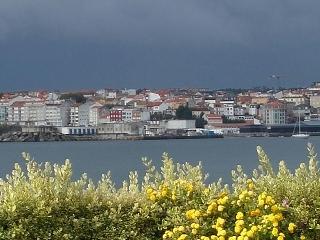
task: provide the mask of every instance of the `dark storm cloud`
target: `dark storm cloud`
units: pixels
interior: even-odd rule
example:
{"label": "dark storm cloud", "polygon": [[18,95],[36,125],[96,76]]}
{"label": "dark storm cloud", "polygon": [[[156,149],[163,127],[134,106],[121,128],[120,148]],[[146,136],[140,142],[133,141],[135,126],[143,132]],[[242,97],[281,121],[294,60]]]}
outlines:
{"label": "dark storm cloud", "polygon": [[275,71],[291,75],[291,80],[296,84],[300,81],[313,81],[320,77],[316,67],[319,60],[319,45],[320,1],[312,0],[244,0],[238,1],[220,0],[83,0],[1,0],[0,8],[0,81],[13,80],[3,85],[7,88],[26,87],[52,87],[56,86],[74,87],[76,82],[78,87],[101,86],[106,83],[115,86],[142,86],[146,80],[149,86],[206,86],[213,87],[217,86],[232,87],[259,85],[267,83],[267,76]]}

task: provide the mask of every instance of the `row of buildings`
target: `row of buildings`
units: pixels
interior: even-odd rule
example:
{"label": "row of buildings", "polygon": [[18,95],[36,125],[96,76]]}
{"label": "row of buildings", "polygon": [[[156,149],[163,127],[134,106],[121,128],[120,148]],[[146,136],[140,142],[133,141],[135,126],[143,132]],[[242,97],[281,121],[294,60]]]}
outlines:
{"label": "row of buildings", "polygon": [[[43,91],[35,92],[4,93],[0,100],[0,124],[34,127],[47,126],[59,128],[64,134],[90,134],[98,132],[103,133],[116,133],[155,134],[159,133],[159,129],[166,130],[164,123],[176,118],[176,110],[181,106],[188,106],[195,118],[203,118],[206,122],[206,128],[212,129],[217,128],[233,129],[243,125],[281,125],[295,122],[299,113],[304,121],[313,121],[319,119],[320,107],[320,84],[316,83],[309,88],[280,90],[282,91],[269,90],[261,91],[246,90],[238,91],[220,91],[204,89],[166,89],[162,90],[134,89],[124,89],[120,90],[104,89],[93,91],[84,91],[79,93],[85,101],[76,102],[72,97],[66,99],[64,93]],[[177,129],[185,127],[180,120],[181,125]]]}

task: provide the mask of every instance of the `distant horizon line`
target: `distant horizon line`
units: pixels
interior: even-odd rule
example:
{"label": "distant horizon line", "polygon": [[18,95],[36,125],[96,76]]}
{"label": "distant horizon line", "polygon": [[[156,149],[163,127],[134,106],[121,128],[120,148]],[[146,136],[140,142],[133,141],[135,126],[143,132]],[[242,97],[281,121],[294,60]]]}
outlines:
{"label": "distant horizon line", "polygon": [[33,89],[23,89],[7,90],[3,90],[5,91],[0,90],[0,93],[4,94],[5,93],[12,93],[35,92],[71,92],[69,93],[76,92],[86,92],[102,90],[200,90],[215,91],[238,90],[259,90],[257,89],[263,90],[261,89],[268,90],[279,90],[300,89],[304,89],[310,87],[316,83],[318,82],[313,82],[311,85],[307,86],[285,87],[266,86],[264,85],[260,86],[248,87],[226,87],[222,88],[202,87],[154,87],[150,88],[146,87],[139,87],[135,88],[131,87],[127,88],[128,87],[109,87],[87,88],[82,88],[68,89],[70,88],[62,89],[54,89],[46,88],[48,89],[43,88]]}

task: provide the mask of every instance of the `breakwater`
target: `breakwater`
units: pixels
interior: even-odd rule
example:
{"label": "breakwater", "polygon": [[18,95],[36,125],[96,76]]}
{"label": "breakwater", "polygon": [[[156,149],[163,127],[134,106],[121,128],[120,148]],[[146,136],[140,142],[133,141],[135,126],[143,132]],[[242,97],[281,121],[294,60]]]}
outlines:
{"label": "breakwater", "polygon": [[5,133],[0,136],[0,142],[42,142],[65,141],[94,141],[117,140],[140,140],[144,138],[141,136],[134,136],[122,134],[110,134],[88,135],[67,135],[56,132],[34,133],[29,133],[17,131],[13,132],[9,132]]}

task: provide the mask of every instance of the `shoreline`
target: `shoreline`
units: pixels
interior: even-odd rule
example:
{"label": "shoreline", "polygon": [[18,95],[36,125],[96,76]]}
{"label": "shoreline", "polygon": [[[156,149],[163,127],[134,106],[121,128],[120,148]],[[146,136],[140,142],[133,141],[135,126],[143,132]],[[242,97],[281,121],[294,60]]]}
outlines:
{"label": "shoreline", "polygon": [[[56,134],[22,133],[14,133],[10,135],[6,134],[0,136],[0,143],[35,142],[66,142],[89,141],[115,141],[119,140],[132,141],[144,141],[167,140],[187,140],[210,139],[233,138],[278,138],[284,137],[286,138],[291,137],[291,134],[250,134],[252,135],[244,134],[229,134],[222,136],[209,137],[205,136],[157,136],[153,137],[137,136],[132,135],[130,136],[121,134],[105,135],[66,135],[55,133]],[[310,134],[310,136],[320,136],[320,132],[315,134]]]}

